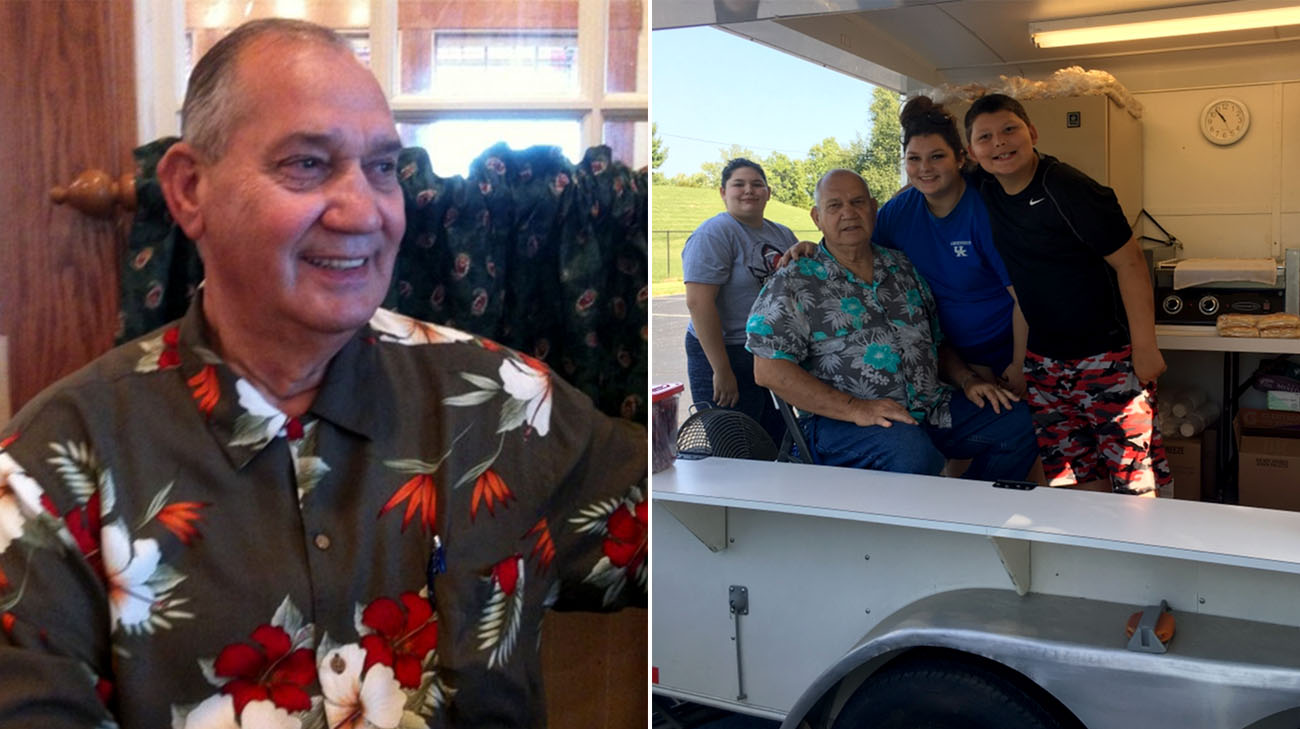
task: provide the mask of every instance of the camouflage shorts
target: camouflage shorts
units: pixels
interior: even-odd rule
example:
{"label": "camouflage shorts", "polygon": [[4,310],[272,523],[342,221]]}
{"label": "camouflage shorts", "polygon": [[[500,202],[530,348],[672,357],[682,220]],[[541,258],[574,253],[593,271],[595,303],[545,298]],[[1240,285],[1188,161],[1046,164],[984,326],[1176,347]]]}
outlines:
{"label": "camouflage shorts", "polygon": [[1057,360],[1027,352],[1025,364],[1025,376],[1028,389],[1027,401],[1032,411],[1042,463],[1049,485],[1058,486],[1108,478],[1115,492],[1141,494],[1173,481],[1161,438],[1155,423],[1155,386],[1142,387],[1132,370],[1131,346],[1123,349],[1077,360]]}

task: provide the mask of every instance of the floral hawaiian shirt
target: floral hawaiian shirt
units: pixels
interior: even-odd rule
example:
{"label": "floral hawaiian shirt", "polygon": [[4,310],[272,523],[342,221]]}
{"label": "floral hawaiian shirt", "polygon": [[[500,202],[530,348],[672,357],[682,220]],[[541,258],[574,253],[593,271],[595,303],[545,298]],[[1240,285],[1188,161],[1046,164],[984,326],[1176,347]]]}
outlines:
{"label": "floral hawaiian shirt", "polygon": [[646,601],[645,429],[597,414],[589,401],[532,358],[470,335],[381,310],[335,357],[309,414],[289,419],[225,365],[206,343],[200,297],[182,321],[111,352],[37,398],[0,433],[0,722],[6,726],[77,727],[531,727],[545,724],[538,640],[544,608],[605,610]]}
{"label": "floral hawaiian shirt", "polygon": [[938,379],[938,344],[943,340],[930,288],[903,253],[873,245],[873,278],[868,284],[840,265],[823,243],[812,256],[806,256],[780,270],[770,278],[756,300],[747,325],[747,349],[760,358],[791,360],[833,388],[862,399],[892,399],[904,405],[914,417],[940,427],[951,427],[949,404],[952,390]]}

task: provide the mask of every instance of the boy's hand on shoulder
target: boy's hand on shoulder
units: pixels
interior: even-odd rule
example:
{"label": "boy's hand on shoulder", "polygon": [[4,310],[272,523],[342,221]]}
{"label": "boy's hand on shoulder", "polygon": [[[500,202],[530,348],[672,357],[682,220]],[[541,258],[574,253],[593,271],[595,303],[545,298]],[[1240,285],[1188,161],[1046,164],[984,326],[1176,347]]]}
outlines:
{"label": "boy's hand on shoulder", "polygon": [[1138,379],[1140,385],[1144,385],[1155,382],[1159,376],[1166,371],[1167,366],[1159,349],[1155,346],[1145,347],[1139,347],[1135,346],[1132,351],[1132,360],[1134,372]]}

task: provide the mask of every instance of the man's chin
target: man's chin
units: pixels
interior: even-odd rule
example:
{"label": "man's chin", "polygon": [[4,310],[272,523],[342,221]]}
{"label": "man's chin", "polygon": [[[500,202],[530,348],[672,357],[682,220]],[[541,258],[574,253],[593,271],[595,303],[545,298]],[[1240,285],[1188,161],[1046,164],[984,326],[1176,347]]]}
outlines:
{"label": "man's chin", "polygon": [[857,247],[869,244],[870,238],[870,234],[863,229],[855,229],[851,231],[843,231],[833,241],[828,236],[827,240],[833,245],[839,247]]}
{"label": "man's chin", "polygon": [[374,313],[379,307],[382,301],[348,299],[350,300],[329,300],[318,302],[316,306],[306,307],[293,319],[305,329],[318,334],[330,336],[351,334],[357,331],[370,321]]}

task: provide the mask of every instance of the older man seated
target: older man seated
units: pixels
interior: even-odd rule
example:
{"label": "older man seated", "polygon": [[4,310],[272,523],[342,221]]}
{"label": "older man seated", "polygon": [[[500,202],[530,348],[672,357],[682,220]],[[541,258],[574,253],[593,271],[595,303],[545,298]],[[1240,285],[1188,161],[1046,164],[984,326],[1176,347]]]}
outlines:
{"label": "older man seated", "polygon": [[[798,408],[813,414],[801,423],[816,463],[899,472],[939,474],[948,458],[972,460],[965,477],[978,480],[1021,479],[1029,472],[1037,454],[1029,411],[1013,394],[979,377],[944,344],[929,286],[902,253],[871,244],[877,206],[861,176],[847,170],[832,170],[816,186],[812,219],[824,236],[822,247],[772,276],[754,304],[747,327],[747,347],[755,356],[755,380]],[[952,388],[939,379],[941,374],[965,395],[954,398]]]}

